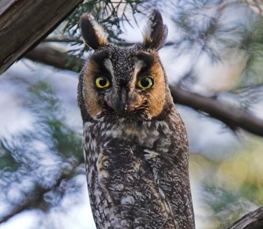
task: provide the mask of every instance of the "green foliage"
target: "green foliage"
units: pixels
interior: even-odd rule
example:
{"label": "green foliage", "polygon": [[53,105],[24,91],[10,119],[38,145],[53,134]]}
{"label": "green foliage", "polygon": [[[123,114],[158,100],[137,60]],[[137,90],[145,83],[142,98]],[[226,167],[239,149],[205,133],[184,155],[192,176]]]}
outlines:
{"label": "green foliage", "polygon": [[[0,141],[0,186],[1,192],[0,199],[5,201],[7,205],[12,205],[15,213],[22,203],[22,209],[25,210],[32,208],[40,210],[48,213],[52,208],[60,205],[66,193],[73,192],[77,196],[80,190],[80,184],[75,182],[78,175],[84,173],[83,166],[82,139],[82,135],[69,127],[65,121],[65,115],[63,115],[61,106],[59,101],[49,82],[42,80],[33,83],[21,80],[26,85],[27,91],[23,94],[30,100],[24,100],[23,105],[23,109],[30,111],[35,118],[32,128],[19,134],[3,137]],[[45,227],[50,229],[50,226]]]}
{"label": "green foliage", "polygon": [[[66,20],[64,30],[64,34],[76,40],[77,41],[71,44],[74,46],[82,44],[81,35],[79,29],[79,22],[80,18],[84,13],[88,13],[92,15],[96,20],[98,22],[103,26],[104,30],[108,33],[109,37],[108,36],[109,41],[113,42],[120,41],[124,41],[119,37],[123,33],[123,29],[121,26],[125,22],[129,22],[131,16],[135,20],[134,14],[139,12],[138,5],[143,1],[139,0],[123,0],[119,1],[101,0],[92,0],[90,1],[85,1],[75,9],[72,13]],[[80,48],[78,47],[74,49],[72,48],[70,52],[78,57],[82,57],[84,52],[88,50],[87,46]]]}
{"label": "green foliage", "polygon": [[251,211],[262,205],[263,201],[263,179],[260,175],[263,171],[262,163],[263,157],[262,153],[263,147],[262,141],[255,139],[251,139],[251,142],[228,158],[221,161],[208,159],[203,156],[191,156],[191,162],[193,171],[192,172],[193,176],[197,179],[202,191],[200,194],[202,205],[205,210],[205,228],[210,229],[222,228],[234,222],[250,211]]}
{"label": "green foliage", "polygon": [[207,211],[207,215],[209,215],[206,220],[206,228],[213,229],[219,228],[223,228],[231,224],[236,221],[249,211],[253,210],[256,206],[250,201],[242,196],[241,193],[236,190],[229,189],[227,186],[220,186],[214,183],[207,183],[203,185],[204,190],[203,197],[203,202],[205,206]]}
{"label": "green foliage", "polygon": [[54,142],[54,146],[53,150],[59,152],[60,156],[65,160],[69,158],[74,157],[74,159],[80,162],[83,161],[82,143],[82,139],[80,135],[66,126],[65,125],[62,121],[55,119],[50,119],[46,121],[48,121],[48,126],[52,127],[51,138]]}
{"label": "green foliage", "polygon": [[12,172],[16,171],[19,165],[19,163],[13,158],[11,153],[13,153],[7,148],[6,148],[3,142],[0,142],[0,171],[5,171]]}
{"label": "green foliage", "polygon": [[263,76],[262,78],[263,67],[263,22],[262,18],[256,18],[256,20],[252,22],[254,23],[249,23],[247,29],[247,33],[243,34],[242,39],[240,46],[240,48],[245,50],[249,56],[246,67],[240,79],[239,86],[254,86],[259,85],[263,83]]}

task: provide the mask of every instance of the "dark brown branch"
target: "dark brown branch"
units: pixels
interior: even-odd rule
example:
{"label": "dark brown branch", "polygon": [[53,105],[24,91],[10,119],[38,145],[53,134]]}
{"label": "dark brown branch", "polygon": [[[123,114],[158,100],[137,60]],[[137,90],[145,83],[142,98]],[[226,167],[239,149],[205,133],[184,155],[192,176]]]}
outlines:
{"label": "dark brown branch", "polygon": [[230,226],[229,226],[224,229],[262,229],[263,227],[263,206],[247,214],[237,221]]}
{"label": "dark brown branch", "polygon": [[69,43],[76,42],[80,43],[81,41],[82,40],[72,38],[62,37],[49,37],[45,39],[41,42],[50,42],[65,43]]}
{"label": "dark brown branch", "polygon": [[84,64],[84,60],[80,60],[80,59],[74,56],[58,50],[59,49],[51,48],[51,46],[42,45],[42,44],[31,50],[24,56],[28,59],[39,62],[45,64],[53,66],[60,69],[75,71],[79,71],[82,67]]}
{"label": "dark brown branch", "polygon": [[[225,123],[228,127],[234,130],[241,128],[249,132],[259,136],[263,137],[263,120],[258,118],[251,114],[241,109],[230,107],[212,98],[206,97],[188,91],[182,90],[179,86],[170,87],[175,104],[176,103],[188,106],[198,111],[201,111],[206,113],[210,116]],[[69,70],[76,71],[76,66],[83,66],[85,60],[80,60],[73,57],[75,64],[67,64],[67,55],[47,46],[44,47],[40,46],[25,55],[26,58],[46,64],[56,67]]]}
{"label": "dark brown branch", "polygon": [[35,191],[34,189],[34,194],[29,195],[26,201],[22,205],[18,205],[13,208],[8,214],[0,218],[0,224],[5,222],[7,221],[14,216],[24,211],[25,210],[33,208],[36,204],[37,203],[39,203],[43,198],[44,194],[52,190],[50,189],[36,189]]}
{"label": "dark brown branch", "polygon": [[54,29],[82,0],[76,0],[72,1],[64,0],[37,0],[39,1],[31,0],[11,0],[7,1],[5,0],[0,2],[0,42],[1,46],[0,61],[0,74],[6,70],[12,63],[18,59],[28,50]]}
{"label": "dark brown branch", "polygon": [[201,111],[206,113],[210,116],[223,122],[229,127],[234,130],[241,128],[249,132],[259,136],[263,137],[263,120],[258,118],[251,114],[241,109],[231,107],[222,103],[211,98],[206,97],[190,92],[183,90],[177,86],[172,86],[174,87],[170,87],[175,103],[177,103],[188,106],[198,111]]}

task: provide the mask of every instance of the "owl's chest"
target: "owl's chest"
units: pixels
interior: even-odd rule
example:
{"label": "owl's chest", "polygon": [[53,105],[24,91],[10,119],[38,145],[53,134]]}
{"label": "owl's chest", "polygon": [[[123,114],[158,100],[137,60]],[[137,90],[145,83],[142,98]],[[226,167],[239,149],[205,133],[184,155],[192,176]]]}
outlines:
{"label": "owl's chest", "polygon": [[[110,144],[114,151],[118,154],[119,150],[119,145],[125,144],[133,149],[139,147],[160,152],[167,152],[172,144],[173,142],[173,132],[169,126],[165,121],[140,123],[139,125],[130,124],[126,124],[120,121],[115,123],[93,123],[89,122],[85,123],[84,128],[85,145],[86,157],[95,160],[100,152],[107,149]],[[113,141],[116,144],[112,144]]]}
{"label": "owl's chest", "polygon": [[161,168],[169,161],[176,163],[180,160],[187,160],[187,157],[178,160],[178,155],[187,152],[187,142],[184,128],[182,128],[178,125],[174,126],[169,125],[169,123],[164,121],[148,122],[137,124],[127,124],[121,120],[119,122],[113,123],[106,123],[102,122],[96,123],[89,122],[85,123],[84,128],[85,146],[84,144],[85,154],[84,152],[86,168],[90,182],[92,179],[92,173],[102,175],[104,178],[105,172],[119,167],[118,174],[131,169],[141,168],[142,163],[151,164],[155,167]]}

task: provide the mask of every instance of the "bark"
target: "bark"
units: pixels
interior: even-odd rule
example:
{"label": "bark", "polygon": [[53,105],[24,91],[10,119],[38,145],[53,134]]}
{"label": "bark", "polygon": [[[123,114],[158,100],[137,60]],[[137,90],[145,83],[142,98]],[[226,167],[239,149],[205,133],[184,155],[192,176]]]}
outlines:
{"label": "bark", "polygon": [[262,229],[263,227],[263,206],[261,206],[261,207],[247,214],[237,221],[230,226],[229,226],[224,229]]}
{"label": "bark", "polygon": [[67,54],[67,53],[55,48],[51,48],[50,46],[44,45],[40,45],[35,48],[27,53],[25,56],[28,59],[48,65],[61,69],[74,71],[79,72],[83,66],[84,64],[84,60],[81,60],[73,55],[71,55]]}
{"label": "bark", "polygon": [[1,47],[0,62],[0,74],[4,72],[13,62],[20,58],[23,54],[47,35],[83,0],[75,0],[71,1],[65,0],[37,0],[39,1],[31,0],[2,0],[0,3],[0,43]]}

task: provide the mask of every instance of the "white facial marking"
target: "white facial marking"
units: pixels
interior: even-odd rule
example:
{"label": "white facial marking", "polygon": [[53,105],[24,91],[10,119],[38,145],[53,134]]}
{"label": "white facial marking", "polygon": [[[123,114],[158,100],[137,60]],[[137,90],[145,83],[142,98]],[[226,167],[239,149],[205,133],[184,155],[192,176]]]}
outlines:
{"label": "white facial marking", "polygon": [[137,76],[138,72],[142,69],[141,68],[145,66],[145,63],[142,61],[140,60],[136,62],[135,65],[135,66],[131,82],[130,83],[130,90],[134,89],[136,86]]}
{"label": "white facial marking", "polygon": [[114,76],[113,78],[114,75],[114,72],[113,65],[110,59],[105,59],[104,64],[104,65],[111,74],[111,75],[114,80]]}

